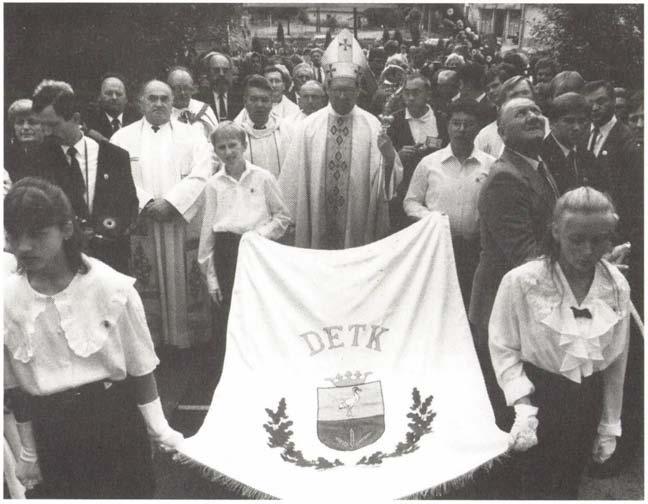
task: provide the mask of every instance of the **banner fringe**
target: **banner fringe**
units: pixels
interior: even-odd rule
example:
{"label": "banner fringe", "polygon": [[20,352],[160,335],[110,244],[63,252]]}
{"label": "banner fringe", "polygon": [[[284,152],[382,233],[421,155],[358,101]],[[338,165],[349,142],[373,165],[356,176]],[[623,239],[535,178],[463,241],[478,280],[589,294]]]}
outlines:
{"label": "banner fringe", "polygon": [[228,490],[236,492],[246,499],[265,500],[279,500],[275,497],[267,494],[234,479],[214,469],[207,466],[184,454],[178,452],[173,458],[173,461],[181,465],[197,471],[201,474],[202,477],[212,482],[223,486]]}
{"label": "banner fringe", "polygon": [[462,489],[475,481],[475,476],[479,473],[488,473],[492,468],[498,464],[503,463],[511,457],[509,451],[507,451],[496,457],[455,478],[436,486],[410,495],[402,498],[401,500],[428,500],[443,497],[454,491]]}
{"label": "banner fringe", "polygon": [[[174,462],[199,472],[203,478],[220,485],[231,491],[237,492],[246,499],[265,500],[281,500],[249,486],[199,462],[185,454],[177,453],[173,458]],[[428,500],[445,496],[454,491],[461,489],[475,481],[475,475],[482,472],[487,473],[496,465],[504,462],[511,457],[508,451],[453,479],[431,488],[404,497],[399,500]]]}

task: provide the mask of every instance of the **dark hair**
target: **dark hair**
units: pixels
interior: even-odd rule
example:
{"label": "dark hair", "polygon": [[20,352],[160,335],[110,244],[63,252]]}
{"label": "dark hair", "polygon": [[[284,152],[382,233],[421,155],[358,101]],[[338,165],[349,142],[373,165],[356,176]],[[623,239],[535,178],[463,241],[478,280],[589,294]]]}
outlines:
{"label": "dark hair", "polygon": [[586,100],[581,94],[573,92],[569,92],[559,95],[547,104],[547,115],[550,120],[555,120],[568,114],[576,113],[580,114],[584,114],[589,118],[591,111],[591,107]]}
{"label": "dark hair", "polygon": [[465,84],[467,84],[474,88],[481,90],[485,84],[485,70],[483,66],[477,63],[469,61],[458,68],[459,79]]}
{"label": "dark hair", "polygon": [[628,101],[628,111],[631,112],[639,109],[639,108],[644,106],[644,101],[643,90],[639,90],[632,94]]}
{"label": "dark hair", "polygon": [[517,74],[517,70],[514,66],[507,63],[500,63],[500,64],[492,66],[486,73],[485,81],[487,84],[496,78],[500,79],[501,84]]}
{"label": "dark hair", "polygon": [[527,63],[524,58],[521,54],[509,51],[502,58],[502,62],[510,64],[516,69],[516,71],[519,75],[523,75],[527,67]]}
{"label": "dark hair", "polygon": [[615,98],[614,88],[609,81],[601,80],[592,81],[585,83],[582,89],[583,94],[588,94],[594,92],[600,88],[604,88],[608,97],[612,100],[616,99]]}
{"label": "dark hair", "polygon": [[61,81],[43,81],[36,89],[32,100],[33,104],[32,109],[34,113],[39,113],[52,104],[55,113],[67,120],[71,120],[74,114],[80,112],[80,105],[70,85]]}
{"label": "dark hair", "polygon": [[262,89],[272,94],[272,88],[270,84],[266,78],[260,75],[256,74],[252,74],[245,79],[243,86],[243,95],[246,96],[250,88]]}
{"label": "dark hair", "polygon": [[7,235],[16,238],[21,236],[24,232],[30,233],[51,226],[62,226],[71,221],[74,228],[73,235],[63,243],[64,252],[70,267],[75,272],[86,273],[88,269],[81,256],[82,247],[81,232],[69,199],[60,187],[38,177],[25,177],[12,186],[4,199],[4,227]]}
{"label": "dark hair", "polygon": [[459,99],[449,104],[447,112],[448,121],[450,120],[455,113],[465,113],[473,116],[481,123],[485,115],[482,104],[473,99],[463,98],[459,98]]}
{"label": "dark hair", "polygon": [[534,74],[541,68],[550,68],[553,74],[556,75],[558,67],[556,61],[550,58],[539,58],[534,67]]}
{"label": "dark hair", "polygon": [[[554,98],[562,94],[569,92],[585,92],[584,87],[585,81],[579,73],[575,71],[562,71],[554,76],[554,77],[550,83],[550,97]],[[612,99],[614,98],[613,91],[612,92]]]}

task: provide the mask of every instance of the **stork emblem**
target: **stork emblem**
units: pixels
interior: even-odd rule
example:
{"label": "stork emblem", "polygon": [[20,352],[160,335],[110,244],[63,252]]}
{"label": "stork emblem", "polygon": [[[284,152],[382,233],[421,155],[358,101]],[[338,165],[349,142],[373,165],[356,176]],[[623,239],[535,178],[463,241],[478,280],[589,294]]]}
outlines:
{"label": "stork emblem", "polygon": [[326,379],[332,383],[333,387],[318,388],[318,410],[317,431],[319,440],[325,445],[335,450],[350,451],[362,448],[375,442],[381,437],[385,430],[384,419],[384,408],[381,381],[365,382],[371,372],[347,371],[344,375],[340,374]]}

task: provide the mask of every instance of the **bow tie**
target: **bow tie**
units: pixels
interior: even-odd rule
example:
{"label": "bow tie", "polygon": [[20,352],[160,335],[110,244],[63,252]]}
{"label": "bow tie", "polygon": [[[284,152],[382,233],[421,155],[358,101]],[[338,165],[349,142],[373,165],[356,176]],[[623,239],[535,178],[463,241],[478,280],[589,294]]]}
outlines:
{"label": "bow tie", "polygon": [[575,318],[583,318],[592,319],[592,317],[591,313],[587,308],[581,309],[579,309],[575,307],[569,307],[572,311]]}

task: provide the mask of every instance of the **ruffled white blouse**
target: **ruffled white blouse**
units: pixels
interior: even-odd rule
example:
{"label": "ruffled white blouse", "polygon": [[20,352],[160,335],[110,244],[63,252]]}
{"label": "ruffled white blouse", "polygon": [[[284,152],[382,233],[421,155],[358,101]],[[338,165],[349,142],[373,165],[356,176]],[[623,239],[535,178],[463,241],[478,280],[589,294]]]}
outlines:
{"label": "ruffled white blouse", "polygon": [[[586,296],[580,304],[576,300],[559,264],[552,264],[546,259],[538,259],[524,264],[512,270],[504,276],[495,299],[489,325],[489,346],[495,373],[509,405],[533,392],[533,385],[524,373],[523,360],[540,368],[563,376],[576,383],[598,371],[604,371],[604,381],[608,391],[604,396],[609,422],[616,422],[620,417],[621,402],[629,339],[630,293],[627,281],[615,267],[602,260],[597,264],[592,284]],[[572,308],[587,310],[592,318],[576,317]],[[619,404],[612,404],[606,398],[616,393]]]}
{"label": "ruffled white blouse", "polygon": [[147,324],[141,300],[134,287],[134,279],[117,272],[98,260],[83,256],[90,269],[86,274],[77,273],[66,289],[54,295],[45,295],[33,290],[25,274],[14,274],[6,280],[4,295],[5,388],[19,387],[31,395],[47,395],[101,380],[122,381],[127,375],[141,376],[152,372],[159,364]]}

